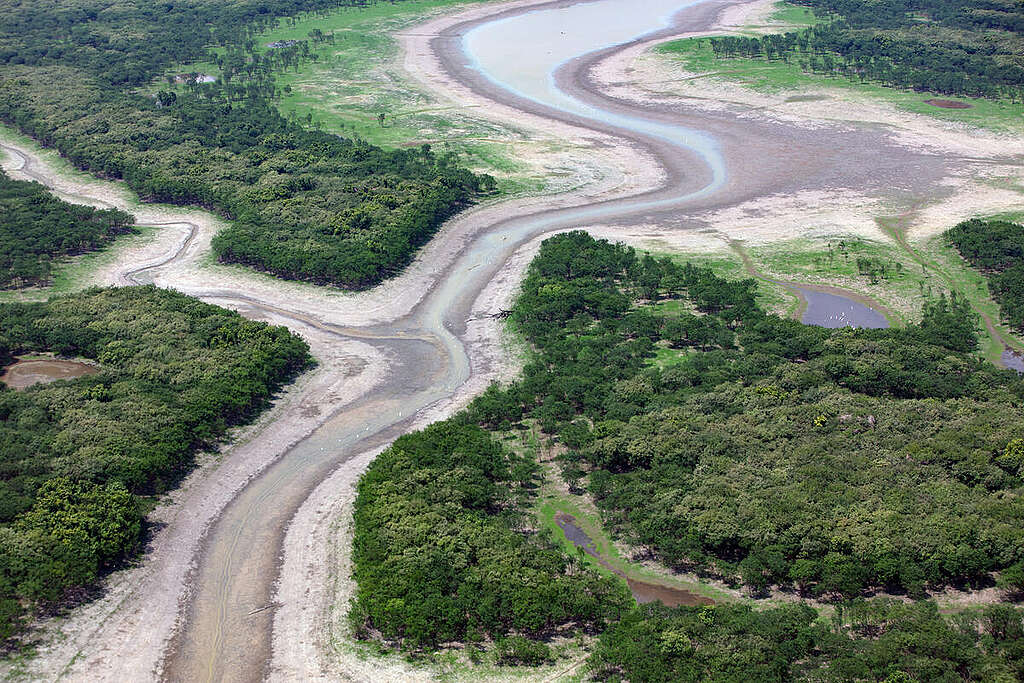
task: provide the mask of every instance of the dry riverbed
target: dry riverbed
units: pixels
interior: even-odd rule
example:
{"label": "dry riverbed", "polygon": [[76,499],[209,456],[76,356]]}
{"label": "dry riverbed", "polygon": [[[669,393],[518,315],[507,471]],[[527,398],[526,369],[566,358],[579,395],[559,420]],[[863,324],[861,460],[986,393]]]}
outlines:
{"label": "dry riverbed", "polygon": [[[660,157],[650,145],[576,122],[556,119],[459,78],[433,39],[444,30],[504,11],[545,4],[547,0],[522,0],[500,5],[487,4],[435,19],[400,36],[406,72],[443,101],[529,132],[533,138],[573,143],[573,192],[552,197],[538,196],[483,204],[455,217],[400,276],[369,292],[349,293],[279,280],[213,262],[208,246],[221,221],[204,212],[138,204],[121,186],[86,179],[30,145],[8,138],[6,166],[14,176],[43,180],[68,200],[127,208],[146,223],[163,225],[152,240],[118,249],[110,263],[87,278],[91,284],[114,284],[143,279],[240,310],[246,315],[289,326],[309,341],[320,366],[285,391],[259,423],[239,432],[233,444],[211,457],[151,516],[160,526],[139,566],[110,576],[103,597],[46,626],[40,655],[8,672],[46,680],[146,680],[158,676],[176,652],[164,659],[171,638],[205,617],[192,600],[203,585],[208,540],[232,503],[254,478],[285,459],[328,421],[343,422],[359,401],[395,378],[402,361],[378,341],[416,336],[417,312],[437,287],[488,264],[459,261],[475,239],[510,217],[693,184],[696,176]],[[780,113],[714,84],[698,98],[682,88],[680,75],[640,44],[610,53],[574,75],[575,88],[669,120],[681,120],[721,136],[726,161],[734,176],[712,199],[673,215],[634,215],[603,225],[578,225],[610,237],[688,251],[721,249],[729,238],[757,244],[809,234],[864,234],[880,240],[876,217],[913,211],[910,235],[926,235],[967,212],[1020,206],[1020,150],[979,132],[963,143],[961,134],[925,121],[903,121],[880,105],[797,103]],[[396,657],[369,658],[346,638],[343,615],[354,588],[348,573],[351,510],[355,483],[378,449],[368,448],[346,454],[323,480],[294,494],[305,499],[268,544],[240,535],[238,542],[276,568],[266,576],[230,575],[224,581],[273,584],[272,602],[245,608],[262,611],[232,635],[252,643],[250,650],[233,654],[276,680],[403,680],[435,678],[442,670],[414,667]],[[400,424],[409,429],[450,415],[493,380],[511,378],[518,366],[492,313],[509,306],[525,268],[545,235],[534,235],[510,247],[485,286],[469,293],[454,335],[469,363],[468,379]],[[743,25],[766,10],[766,2],[739,4],[718,0],[691,21],[703,33]],[[499,672],[496,678],[557,677],[569,667],[565,662],[546,672]],[[781,158],[770,166],[749,164],[750,151],[776,150]],[[919,177],[905,187],[885,187],[887,178],[898,178],[919,167]],[[807,169],[801,155],[816,154],[820,165]],[[868,166],[873,158],[886,165],[882,173]],[[827,151],[834,135],[845,148]],[[846,152],[862,151],[843,168]],[[912,205],[910,193],[925,199]]]}

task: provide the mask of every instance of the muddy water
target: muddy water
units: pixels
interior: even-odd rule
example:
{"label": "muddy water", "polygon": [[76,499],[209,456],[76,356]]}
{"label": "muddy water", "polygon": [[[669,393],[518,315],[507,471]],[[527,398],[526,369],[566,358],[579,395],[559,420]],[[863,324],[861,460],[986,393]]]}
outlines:
{"label": "muddy water", "polygon": [[881,313],[863,304],[841,295],[802,288],[797,288],[806,300],[808,306],[801,319],[802,323],[830,328],[850,327],[884,329],[889,327],[889,322]]}
{"label": "muddy water", "polygon": [[614,567],[600,554],[591,538],[578,526],[574,517],[560,512],[554,519],[567,538],[577,547],[596,559],[600,564],[625,580],[635,600],[641,604],[659,601],[670,607],[714,604],[711,599],[686,590],[651,582],[630,578],[622,571]]}
{"label": "muddy water", "polygon": [[6,368],[0,380],[9,387],[16,389],[23,389],[38,384],[48,383],[59,380],[65,380],[98,373],[100,369],[94,365],[76,361],[49,359],[38,359],[34,360],[21,360]]}

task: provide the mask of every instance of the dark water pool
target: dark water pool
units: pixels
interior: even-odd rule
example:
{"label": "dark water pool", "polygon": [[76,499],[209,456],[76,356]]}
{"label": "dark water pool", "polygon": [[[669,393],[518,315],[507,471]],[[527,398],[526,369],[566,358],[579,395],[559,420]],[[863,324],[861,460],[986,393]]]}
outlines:
{"label": "dark water pool", "polygon": [[883,314],[861,303],[840,295],[810,289],[798,288],[807,301],[807,308],[801,319],[802,323],[830,328],[848,327],[871,328],[889,328],[889,323]]}
{"label": "dark water pool", "polygon": [[1002,361],[1007,368],[1013,369],[1020,373],[1024,373],[1024,355],[1018,352],[1009,349],[1005,349],[1002,355]]}

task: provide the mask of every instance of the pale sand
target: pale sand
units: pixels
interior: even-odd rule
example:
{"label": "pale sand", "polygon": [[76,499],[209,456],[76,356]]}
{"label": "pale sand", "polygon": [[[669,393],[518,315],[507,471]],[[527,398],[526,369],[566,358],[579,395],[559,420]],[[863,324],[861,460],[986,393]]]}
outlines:
{"label": "pale sand", "polygon": [[[725,11],[722,23],[715,30],[689,34],[628,48],[602,61],[590,74],[610,97],[642,105],[671,105],[707,111],[728,111],[753,120],[779,121],[812,129],[876,127],[885,131],[891,141],[905,148],[959,161],[963,165],[945,178],[946,195],[923,202],[905,224],[909,240],[927,239],[963,219],[1024,209],[1024,121],[1019,133],[996,132],[899,110],[893,104],[829,86],[799,91],[800,99],[793,101],[793,92],[766,94],[729,81],[727,74],[686,72],[674,58],[651,50],[657,43],[684,37],[697,37],[741,30],[767,32],[779,28],[764,21],[774,2],[758,0]],[[797,237],[831,233],[859,235],[876,240],[889,240],[879,229],[876,219],[892,216],[894,210],[877,197],[846,190],[834,192],[812,191],[759,199],[696,216],[724,237],[758,244]],[[689,236],[667,235],[660,241],[690,249]]]}

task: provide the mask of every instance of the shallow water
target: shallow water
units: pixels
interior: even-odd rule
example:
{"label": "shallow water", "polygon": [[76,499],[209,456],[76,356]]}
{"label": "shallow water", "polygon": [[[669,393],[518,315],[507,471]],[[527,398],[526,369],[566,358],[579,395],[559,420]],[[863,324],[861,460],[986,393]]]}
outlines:
{"label": "shallow water", "polygon": [[830,328],[850,327],[884,329],[890,326],[888,320],[879,312],[852,299],[835,294],[797,287],[807,301],[807,308],[801,319],[802,323]]}
{"label": "shallow water", "polygon": [[34,385],[75,378],[98,373],[100,369],[94,365],[76,361],[49,359],[40,359],[36,360],[21,360],[6,368],[0,380],[8,386],[14,389],[23,389]]}
{"label": "shallow water", "polygon": [[1005,366],[1018,372],[1024,374],[1024,355],[1009,349],[1005,349],[1002,355],[1002,361]]}
{"label": "shallow water", "polygon": [[[661,208],[713,192],[724,183],[726,176],[724,161],[714,138],[700,131],[600,109],[587,104],[558,89],[554,73],[569,61],[602,49],[626,43],[669,26],[674,15],[685,8],[698,4],[699,0],[646,0],[623,11],[623,2],[614,0],[601,0],[557,9],[542,9],[486,23],[471,30],[463,38],[463,46],[471,66],[493,83],[517,95],[560,111],[626,130],[640,133],[697,152],[710,167],[714,178],[709,185],[686,197],[637,203],[634,207]],[[602,218],[604,213],[581,210],[580,219]]]}
{"label": "shallow water", "polygon": [[661,584],[634,579],[626,576],[624,572],[612,566],[598,551],[592,540],[577,524],[575,518],[565,513],[558,513],[555,520],[567,538],[577,547],[596,559],[600,564],[625,580],[635,600],[640,604],[658,601],[669,607],[690,606],[714,603],[710,599],[689,591]]}

